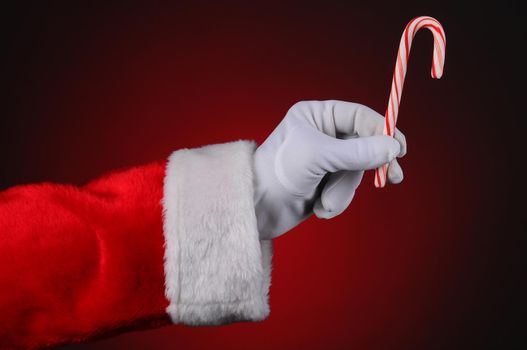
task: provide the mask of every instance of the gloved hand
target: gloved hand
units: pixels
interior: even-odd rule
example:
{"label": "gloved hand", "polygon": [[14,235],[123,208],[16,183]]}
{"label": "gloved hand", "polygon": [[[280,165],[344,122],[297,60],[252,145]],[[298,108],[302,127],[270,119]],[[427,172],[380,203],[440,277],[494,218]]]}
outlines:
{"label": "gloved hand", "polygon": [[406,143],[404,135],[397,129],[394,138],[382,135],[385,118],[366,106],[343,101],[329,100],[327,101],[301,101],[291,107],[282,121],[255,153],[255,207],[260,239],[272,239],[286,232],[314,213],[317,217],[329,219],[342,213],[349,205],[362,178],[364,170],[374,169],[389,162],[388,181],[392,183],[401,183],[404,173],[394,157],[403,157],[406,152]]}

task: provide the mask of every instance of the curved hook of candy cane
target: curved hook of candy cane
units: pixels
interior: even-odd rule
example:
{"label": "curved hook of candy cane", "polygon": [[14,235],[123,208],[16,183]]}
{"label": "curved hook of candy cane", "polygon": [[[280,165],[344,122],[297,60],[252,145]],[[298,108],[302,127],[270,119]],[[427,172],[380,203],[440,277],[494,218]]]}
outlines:
{"label": "curved hook of candy cane", "polygon": [[424,28],[428,29],[432,33],[434,41],[434,48],[432,62],[431,74],[432,78],[439,79],[442,77],[445,59],[446,37],[443,27],[435,18],[427,16],[415,17],[410,21],[405,30],[401,39],[400,47],[405,53],[407,62],[409,57],[409,53],[414,36],[420,29]]}
{"label": "curved hook of candy cane", "polygon": [[[431,72],[432,78],[439,79],[442,77],[445,60],[446,44],[446,36],[441,25],[436,19],[426,16],[421,16],[411,20],[406,27],[401,38],[395,67],[392,82],[391,90],[385,117],[384,135],[393,136],[395,129],[402,92],[404,82],[407,69],[407,65],[412,42],[415,35],[420,29],[425,28],[430,30],[434,39],[434,47]],[[376,170],[374,181],[375,187],[380,188],[385,186],[388,168],[387,163]]]}

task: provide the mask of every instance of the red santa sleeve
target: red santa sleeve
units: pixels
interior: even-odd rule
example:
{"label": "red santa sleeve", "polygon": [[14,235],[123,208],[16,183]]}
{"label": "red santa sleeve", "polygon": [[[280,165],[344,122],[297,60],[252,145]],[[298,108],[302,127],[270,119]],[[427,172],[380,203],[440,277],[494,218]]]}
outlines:
{"label": "red santa sleeve", "polygon": [[248,140],[175,151],[166,161],[112,173],[81,187],[45,183],[15,187],[0,193],[0,348],[34,348],[81,341],[130,329],[160,326],[171,322],[192,325],[213,325],[239,321],[256,321],[264,319],[269,314],[268,299],[272,248],[271,241],[259,241],[253,199],[253,156],[255,144]]}

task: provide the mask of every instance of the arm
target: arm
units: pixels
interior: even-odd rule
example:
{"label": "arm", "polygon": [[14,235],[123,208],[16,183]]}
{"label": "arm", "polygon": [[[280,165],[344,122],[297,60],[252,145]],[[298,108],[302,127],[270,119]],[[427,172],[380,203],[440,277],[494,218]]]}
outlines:
{"label": "arm", "polygon": [[270,264],[270,243],[259,242],[254,211],[252,185],[252,156],[255,147],[252,142],[241,141],[174,152],[169,160],[110,174],[81,187],[53,184],[38,184],[14,187],[0,194],[0,348],[32,348],[80,341],[122,330],[157,326],[173,322],[193,325],[216,324],[244,320],[261,320],[268,314],[267,295]]}
{"label": "arm", "polygon": [[45,183],[15,187],[0,194],[0,277],[0,335],[1,343],[24,348],[82,340],[120,327],[131,326],[137,321],[154,321],[163,316],[166,305],[163,288],[163,246],[161,204],[164,163],[158,163],[108,175],[81,187]]}
{"label": "arm", "polygon": [[402,181],[402,171],[394,158],[405,154],[406,146],[403,134],[396,132],[396,141],[386,136],[375,136],[382,132],[383,117],[366,107],[342,101],[312,101],[295,104],[277,128],[257,150],[253,142],[243,141],[175,151],[167,161],[111,174],[82,187],[48,184],[22,186],[0,193],[0,347],[32,348],[78,341],[136,326],[151,327],[173,322],[194,325],[215,325],[238,321],[259,321],[269,314],[268,297],[272,248],[270,239],[285,233],[313,213],[322,218],[330,218],[341,213],[351,201],[364,171],[390,162],[388,178],[393,184]]}

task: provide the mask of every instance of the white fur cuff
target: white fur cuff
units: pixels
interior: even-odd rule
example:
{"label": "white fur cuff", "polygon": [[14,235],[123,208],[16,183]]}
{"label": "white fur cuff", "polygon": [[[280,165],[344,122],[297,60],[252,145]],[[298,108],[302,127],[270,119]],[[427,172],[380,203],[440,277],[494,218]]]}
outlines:
{"label": "white fur cuff", "polygon": [[246,320],[255,321],[264,319],[269,314],[268,297],[270,278],[272,247],[271,241],[259,241],[253,198],[253,157],[255,143],[247,140],[190,149],[178,150],[171,155],[167,167],[164,187],[165,283],[165,294],[170,303],[166,310],[174,322],[195,325],[212,325]]}

